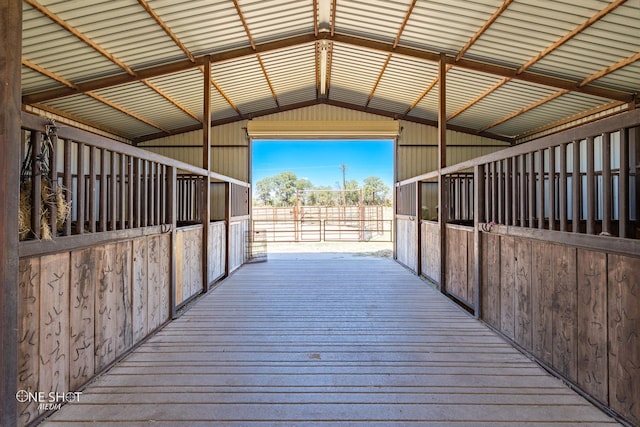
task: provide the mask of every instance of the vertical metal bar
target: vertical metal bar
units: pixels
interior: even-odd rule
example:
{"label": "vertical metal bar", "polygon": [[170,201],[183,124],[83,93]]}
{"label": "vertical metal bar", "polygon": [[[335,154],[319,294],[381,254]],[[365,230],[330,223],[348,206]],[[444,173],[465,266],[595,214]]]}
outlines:
{"label": "vertical metal bar", "polygon": [[131,160],[133,164],[133,169],[134,169],[132,178],[133,182],[133,201],[132,205],[133,209],[133,228],[141,227],[141,198],[142,190],[141,192],[142,180],[142,159],[132,157]]}
{"label": "vertical metal bar", "polygon": [[127,200],[126,196],[127,192],[126,175],[127,164],[126,163],[126,157],[125,153],[120,155],[119,180],[119,189],[120,194],[119,201],[119,223],[118,227],[121,231],[125,229],[125,224]]}
{"label": "vertical metal bar", "polygon": [[96,148],[93,146],[89,146],[89,182],[87,200],[89,204],[88,208],[89,212],[89,232],[94,233],[96,232]]}
{"label": "vertical metal bar", "polygon": [[624,238],[628,238],[629,220],[629,128],[625,128],[620,131],[620,161],[619,184],[619,237]]}
{"label": "vertical metal bar", "polygon": [[518,159],[516,155],[510,159],[511,163],[511,220],[510,225],[518,226],[518,209],[519,205],[518,184]]}
{"label": "vertical metal bar", "polygon": [[75,197],[77,222],[76,223],[76,234],[84,234],[85,214],[85,206],[86,202],[85,197],[85,184],[84,161],[84,155],[85,147],[83,142],[77,142],[77,181],[76,188],[77,192]]}
{"label": "vertical metal bar", "polygon": [[[73,187],[72,161],[71,157],[72,149],[72,141],[65,138],[64,143],[63,165],[64,163],[63,189],[65,196],[65,201],[69,207],[74,203],[72,195]],[[64,225],[64,235],[67,236],[71,235],[72,231],[72,213],[69,212]]]}
{"label": "vertical metal bar", "polygon": [[110,168],[111,176],[110,174],[109,203],[109,230],[113,231],[117,229],[117,195],[118,189],[117,182],[116,163],[116,159],[117,153],[111,150],[110,155]]}
{"label": "vertical metal bar", "polygon": [[511,177],[512,173],[512,168],[511,159],[506,159],[503,161],[504,169],[504,224],[508,225],[512,225],[512,197],[512,181]]}
{"label": "vertical metal bar", "polygon": [[161,163],[156,163],[156,206],[155,210],[156,214],[155,224],[164,224],[164,209],[162,209],[164,199],[166,183],[165,180],[165,166],[160,164]]}
{"label": "vertical metal bar", "polygon": [[147,160],[141,160],[140,185],[140,227],[146,227],[148,223],[148,205],[147,207],[148,199],[148,164]]}
{"label": "vertical metal bar", "polygon": [[147,219],[148,217],[147,225],[151,226],[155,225],[155,185],[156,187],[155,178],[155,162],[149,161],[148,164],[147,175],[148,173],[148,179],[147,210]]}
{"label": "vertical metal bar", "polygon": [[586,233],[591,235],[595,234],[595,180],[594,150],[594,137],[587,137],[587,164],[586,168],[587,180],[586,188],[587,194],[587,226]]}
{"label": "vertical metal bar", "polygon": [[611,146],[610,133],[606,131],[602,136],[602,233],[611,234],[612,191],[611,170]]}
{"label": "vertical metal bar", "polygon": [[519,203],[520,227],[527,227],[526,220],[527,217],[526,214],[527,189],[526,184],[526,163],[525,159],[526,155],[524,154],[519,156],[519,182],[520,186],[519,199]]}
{"label": "vertical metal bar", "polygon": [[422,249],[421,218],[422,196],[422,182],[416,182],[415,195],[416,204],[415,208],[416,222],[416,255],[417,259],[416,264],[416,272],[419,276],[422,272]]}
{"label": "vertical metal bar", "polygon": [[[545,193],[544,189],[545,177],[545,161],[544,150],[538,150],[537,152],[539,161],[538,165],[537,190],[536,194],[537,198],[536,206],[537,210],[538,228],[543,230],[544,226],[544,221]],[[532,155],[536,155],[533,152]]]}
{"label": "vertical metal bar", "polygon": [[58,184],[57,167],[57,158],[58,140],[57,136],[54,134],[49,137],[50,146],[49,167],[50,195],[48,195],[47,206],[49,214],[49,224],[51,235],[54,239],[57,234],[57,196],[56,198]]}
{"label": "vertical metal bar", "polygon": [[504,165],[503,161],[500,160],[495,162],[496,171],[497,179],[496,183],[497,185],[497,199],[496,203],[497,209],[497,223],[502,224],[504,223],[503,209],[504,207]]}
{"label": "vertical metal bar", "polygon": [[536,204],[536,197],[535,199],[536,191],[535,192],[536,184],[535,157],[535,151],[528,154],[529,167],[528,165],[528,185],[529,195],[528,193],[529,201],[528,205],[529,221],[529,228],[535,228]]}
{"label": "vertical metal bar", "polygon": [[127,185],[128,189],[127,198],[127,224],[126,228],[131,229],[137,227],[137,223],[135,219],[135,200],[134,198],[136,193],[137,161],[134,157],[128,155],[128,181]]}
{"label": "vertical metal bar", "polygon": [[560,145],[560,165],[559,188],[559,209],[560,231],[567,231],[568,206],[567,201],[568,194],[567,187],[567,150],[568,144],[564,143]]}
{"label": "vertical metal bar", "polygon": [[100,150],[100,191],[99,195],[100,199],[99,208],[99,231],[107,231],[107,218],[108,214],[107,203],[107,198],[108,186],[106,168],[106,151],[103,147]]}
{"label": "vertical metal bar", "polygon": [[491,169],[490,164],[485,164],[484,167],[483,186],[484,184],[484,214],[486,223],[491,221]]}
{"label": "vertical metal bar", "polygon": [[555,185],[556,181],[556,156],[555,147],[549,147],[549,172],[548,176],[549,188],[548,193],[549,213],[548,230],[556,230],[556,189]]}
{"label": "vertical metal bar", "polygon": [[580,141],[576,139],[573,143],[573,157],[572,180],[572,230],[575,234],[580,232],[581,206],[581,181],[580,162],[581,164],[580,155]]}
{"label": "vertical metal bar", "polygon": [[31,227],[33,235],[38,240],[41,236],[41,217],[40,213],[42,208],[42,186],[42,173],[39,160],[42,149],[42,133],[38,131],[32,131],[31,136],[32,153],[31,164],[32,175],[31,202]]}
{"label": "vertical metal bar", "polygon": [[492,212],[491,219],[495,222],[499,222],[498,212],[499,202],[499,178],[498,163],[499,162],[495,161],[491,163],[492,175],[492,185],[491,183],[492,191]]}

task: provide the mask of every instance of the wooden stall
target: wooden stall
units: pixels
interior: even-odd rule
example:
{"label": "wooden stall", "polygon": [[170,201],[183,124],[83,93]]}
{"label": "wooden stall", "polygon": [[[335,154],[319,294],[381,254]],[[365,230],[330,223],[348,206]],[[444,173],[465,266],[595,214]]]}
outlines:
{"label": "wooden stall", "polygon": [[[18,389],[32,393],[71,392],[77,391],[174,316],[182,306],[209,289],[212,284],[229,273],[228,254],[234,254],[230,265],[236,268],[245,261],[235,253],[244,254],[244,239],[235,237],[237,224],[228,220],[213,221],[203,216],[200,207],[211,201],[204,200],[203,183],[212,180],[219,182],[225,177],[102,137],[69,127],[58,128],[49,120],[22,113],[23,163],[21,182],[21,240],[19,248],[18,313]],[[236,189],[210,203],[222,204],[229,212],[244,212],[248,219],[248,184],[229,179],[223,183]],[[32,399],[18,404],[19,425],[32,424],[48,411]],[[209,231],[206,237],[203,231],[205,225]]]}
{"label": "wooden stall", "polygon": [[[635,424],[640,423],[640,340],[636,332],[640,329],[640,296],[636,290],[640,279],[640,172],[640,110],[633,110],[442,169],[445,200],[437,202],[447,223],[443,234],[437,222],[422,217],[419,237],[410,232],[397,234],[398,259],[406,265],[406,252],[416,244],[420,244],[418,272],[439,286],[441,290],[474,312],[478,317],[606,409]],[[398,192],[416,184],[424,188],[416,194],[428,194],[428,188],[438,176],[437,171],[397,183]],[[445,269],[444,283],[440,283],[442,265]],[[440,258],[441,242],[447,250]],[[420,202],[410,201],[410,211]],[[398,194],[399,207],[406,206]],[[428,209],[420,204],[423,214]]]}

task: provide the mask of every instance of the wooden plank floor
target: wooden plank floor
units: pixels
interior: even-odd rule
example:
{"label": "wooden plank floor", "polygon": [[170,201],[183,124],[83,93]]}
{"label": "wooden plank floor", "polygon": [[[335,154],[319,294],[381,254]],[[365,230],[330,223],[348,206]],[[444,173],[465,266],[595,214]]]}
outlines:
{"label": "wooden plank floor", "polygon": [[309,425],[424,426],[589,426],[616,425],[614,421],[563,385],[403,267],[388,259],[352,257],[325,259],[276,259],[263,263],[246,265],[85,390],[79,401],[67,405],[45,422],[45,426],[213,426],[305,426]]}

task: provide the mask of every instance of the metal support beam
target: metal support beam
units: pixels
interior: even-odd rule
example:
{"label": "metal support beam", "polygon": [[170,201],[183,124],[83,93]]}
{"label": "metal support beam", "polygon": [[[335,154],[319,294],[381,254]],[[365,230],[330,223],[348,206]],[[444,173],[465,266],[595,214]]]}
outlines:
{"label": "metal support beam", "polygon": [[447,119],[446,112],[446,68],[447,58],[445,54],[441,54],[438,66],[439,83],[438,94],[439,103],[438,108],[438,194],[439,211],[438,220],[440,234],[440,290],[444,292],[446,285],[446,226],[448,211],[448,204],[445,199],[447,194],[445,187],[445,180],[441,170],[446,167],[446,123]]}
{"label": "metal support beam", "polygon": [[211,61],[207,59],[204,64],[203,83],[203,100],[204,104],[203,113],[203,141],[202,166],[208,173],[203,182],[203,203],[202,207],[201,218],[203,226],[202,235],[202,257],[203,293],[208,291],[210,281],[208,263],[208,258],[209,226],[211,214],[211,187],[209,174],[210,170],[211,140]]}
{"label": "metal support beam", "polygon": [[18,194],[20,169],[20,157],[21,63],[22,27],[22,0],[7,0],[0,3],[0,73],[0,100],[0,156],[3,160],[3,166],[0,170],[0,319],[2,326],[0,334],[0,377],[0,425],[9,427],[17,424],[17,403],[16,398],[18,371],[17,349],[18,338],[17,299],[18,267]]}

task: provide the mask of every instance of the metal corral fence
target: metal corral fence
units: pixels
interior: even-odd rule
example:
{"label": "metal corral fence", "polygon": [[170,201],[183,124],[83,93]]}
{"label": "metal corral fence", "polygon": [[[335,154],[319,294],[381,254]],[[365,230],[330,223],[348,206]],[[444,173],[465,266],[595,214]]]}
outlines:
{"label": "metal corral fence", "polygon": [[267,242],[310,242],[331,241],[388,242],[392,241],[392,220],[385,219],[385,209],[387,209],[387,215],[391,218],[391,210],[382,206],[339,206],[335,207],[315,206],[304,206],[300,207],[274,208],[254,207],[252,211],[253,225],[253,230],[260,230],[265,233]]}

